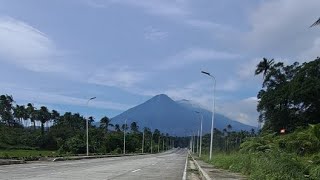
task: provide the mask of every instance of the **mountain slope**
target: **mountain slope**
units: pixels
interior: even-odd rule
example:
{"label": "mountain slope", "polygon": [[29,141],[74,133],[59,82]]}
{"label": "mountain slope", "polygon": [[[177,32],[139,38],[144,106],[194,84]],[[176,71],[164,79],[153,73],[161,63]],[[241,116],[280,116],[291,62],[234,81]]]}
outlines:
{"label": "mountain slope", "polygon": [[[247,125],[234,120],[232,120],[219,113],[215,113],[215,118],[214,127],[220,130],[222,130],[228,126],[230,124],[232,126],[232,130],[238,131],[242,130],[251,131],[252,128],[256,130],[257,130],[257,128],[252,126]],[[182,101],[177,101],[177,103],[191,111],[196,111],[201,112],[201,113],[203,116],[203,118],[206,123],[206,125],[211,127],[212,113],[212,112],[205,109],[196,104],[194,104],[190,101],[186,100],[180,100]]]}
{"label": "mountain slope", "polygon": [[[203,128],[204,132],[209,132],[211,125],[211,112],[201,108],[200,106],[193,105],[186,100],[178,101],[179,102],[174,101],[165,94],[160,94],[139,105],[132,108],[111,119],[113,123],[123,124],[125,119],[127,118],[128,124],[134,121],[136,121],[140,127],[150,127],[154,130],[157,127],[160,131],[169,133],[175,135],[181,136],[190,134],[192,130],[197,130],[200,124],[199,118],[200,116],[193,111],[199,111],[203,113],[204,120],[203,121]],[[236,121],[231,120],[219,114],[214,114],[216,115],[215,122],[215,127],[219,129],[223,129],[230,123],[234,130],[251,130],[253,127],[246,125]]]}

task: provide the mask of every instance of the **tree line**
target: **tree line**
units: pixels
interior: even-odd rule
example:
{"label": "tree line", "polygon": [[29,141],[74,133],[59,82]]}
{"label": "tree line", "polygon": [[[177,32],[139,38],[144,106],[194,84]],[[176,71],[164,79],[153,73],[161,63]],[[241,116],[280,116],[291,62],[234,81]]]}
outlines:
{"label": "tree line", "polygon": [[[0,149],[40,149],[55,150],[62,154],[82,154],[86,152],[86,118],[78,113],[66,112],[62,114],[55,110],[49,110],[45,105],[38,108],[32,104],[22,105],[15,104],[13,97],[8,95],[0,95]],[[188,143],[188,139],[175,137],[171,136],[167,133],[162,132],[158,129],[151,130],[147,127],[140,128],[137,122],[132,122],[129,124],[113,124],[107,116],[101,118],[97,127],[93,117],[88,117],[89,131],[89,148],[91,153],[123,153],[124,133],[126,137],[126,153],[136,152],[153,153],[160,151],[164,151],[175,146],[186,147]]]}
{"label": "tree line", "polygon": [[303,63],[301,65],[297,62],[290,65],[286,65],[282,62],[275,62],[274,59],[269,60],[265,58],[258,64],[255,73],[256,75],[263,74],[263,79],[262,88],[257,95],[258,101],[257,109],[259,113],[259,122],[264,124],[262,131],[280,132],[279,131],[284,128],[287,132],[291,132],[300,127],[306,127],[310,124],[316,124],[320,123],[320,59],[318,56],[315,60]]}

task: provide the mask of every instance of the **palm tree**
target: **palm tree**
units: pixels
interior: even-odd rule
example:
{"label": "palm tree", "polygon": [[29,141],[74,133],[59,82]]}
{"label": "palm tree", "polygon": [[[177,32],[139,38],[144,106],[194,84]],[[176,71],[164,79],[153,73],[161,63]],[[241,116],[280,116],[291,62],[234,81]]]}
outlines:
{"label": "palm tree", "polygon": [[315,26],[320,25],[320,18],[315,22],[309,27],[314,27]]}
{"label": "palm tree", "polygon": [[36,115],[35,111],[35,107],[30,103],[28,103],[27,106],[26,111],[31,122],[32,124],[33,122],[33,125],[34,131],[36,127],[35,126]]}
{"label": "palm tree", "polygon": [[127,131],[128,129],[128,125],[126,124],[122,124],[121,128],[123,131]]}
{"label": "palm tree", "polygon": [[48,111],[47,107],[43,106],[41,106],[41,108],[37,111],[37,115],[39,120],[41,123],[41,133],[43,136],[44,132],[44,124],[48,121],[50,120],[51,116],[50,112]]}
{"label": "palm tree", "polygon": [[13,100],[12,96],[5,95],[1,95],[0,98],[0,117],[1,121],[5,123],[9,126],[13,125],[15,124],[13,120],[12,110],[13,108],[12,106]]}
{"label": "palm tree", "polygon": [[115,131],[120,132],[121,131],[120,126],[121,125],[117,124],[115,126]]}
{"label": "palm tree", "polygon": [[228,123],[227,128],[229,132],[233,129],[232,128],[231,124],[229,124]]}
{"label": "palm tree", "polygon": [[269,71],[272,67],[274,63],[274,59],[269,60],[265,58],[263,58],[263,60],[259,62],[255,71],[255,75],[259,75],[259,74],[263,73],[263,79],[265,78]]}
{"label": "palm tree", "polygon": [[111,118],[110,120],[107,116],[103,116],[105,117],[101,118],[100,123],[100,128],[106,129],[105,130],[105,132],[108,133],[108,129],[110,125],[112,127],[115,125],[111,124]]}
{"label": "palm tree", "polygon": [[13,114],[14,118],[16,118],[19,124],[20,123],[22,126],[23,124],[22,120],[23,116],[23,110],[22,106],[18,105],[16,105],[16,106],[13,110]]}
{"label": "palm tree", "polygon": [[139,129],[139,127],[136,122],[132,122],[130,126],[130,128],[132,132],[137,133]]}
{"label": "palm tree", "polygon": [[51,114],[51,118],[50,118],[52,122],[53,120],[53,124],[54,122],[55,124],[60,116],[59,112],[55,110],[52,110]]}

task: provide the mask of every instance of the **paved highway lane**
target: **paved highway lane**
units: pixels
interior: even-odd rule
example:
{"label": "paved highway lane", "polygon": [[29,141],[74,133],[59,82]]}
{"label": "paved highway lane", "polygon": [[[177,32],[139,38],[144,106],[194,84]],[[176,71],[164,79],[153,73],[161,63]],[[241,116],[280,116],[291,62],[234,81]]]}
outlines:
{"label": "paved highway lane", "polygon": [[153,155],[134,156],[107,158],[81,160],[73,161],[51,162],[41,162],[26,164],[12,165],[0,166],[0,179],[27,179],[31,180],[60,179],[97,179],[120,180],[131,180],[152,179],[175,180],[182,179],[187,153],[186,149],[176,149],[167,152]]}

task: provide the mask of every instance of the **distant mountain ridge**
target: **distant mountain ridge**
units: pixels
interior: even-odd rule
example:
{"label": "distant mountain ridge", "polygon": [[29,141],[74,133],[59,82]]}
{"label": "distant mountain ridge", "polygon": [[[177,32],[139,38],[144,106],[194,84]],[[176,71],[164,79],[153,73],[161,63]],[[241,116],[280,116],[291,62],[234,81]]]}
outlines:
{"label": "distant mountain ridge", "polygon": [[[145,102],[130,109],[112,118],[112,123],[123,124],[126,118],[128,123],[135,121],[139,123],[140,128],[145,127],[149,127],[154,130],[156,128],[163,132],[166,132],[175,135],[180,136],[189,135],[193,131],[199,130],[200,122],[200,116],[195,111],[201,112],[203,116],[203,132],[210,132],[211,122],[211,112],[205,109],[201,108],[201,106],[194,104],[187,100],[174,101],[171,98],[164,94],[160,94],[153,97]],[[214,127],[221,130],[227,127],[228,123],[232,126],[232,129],[236,131],[243,130],[251,131],[253,127],[256,131],[256,127],[246,125],[237,121],[232,120],[220,114],[215,113],[215,120]]]}

